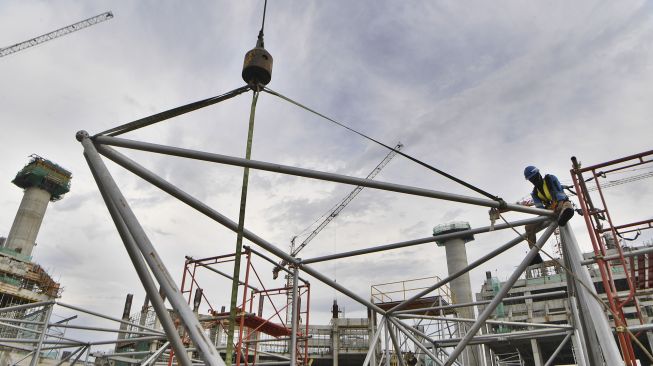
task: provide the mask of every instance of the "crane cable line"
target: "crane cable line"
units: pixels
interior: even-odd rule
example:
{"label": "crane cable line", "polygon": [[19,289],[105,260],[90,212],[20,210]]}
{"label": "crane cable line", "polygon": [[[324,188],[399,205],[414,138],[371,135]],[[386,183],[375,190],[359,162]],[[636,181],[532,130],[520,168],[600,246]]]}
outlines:
{"label": "crane cable line", "polygon": [[265,86],[262,90],[270,94],[278,97],[307,111],[312,113],[354,133],[362,137],[386,148],[420,165],[472,190],[486,197],[499,202],[501,207],[505,207],[506,203],[502,198],[491,194],[473,185],[451,175],[431,165],[411,156],[389,146],[369,136],[350,127],[312,109],[277,92]]}

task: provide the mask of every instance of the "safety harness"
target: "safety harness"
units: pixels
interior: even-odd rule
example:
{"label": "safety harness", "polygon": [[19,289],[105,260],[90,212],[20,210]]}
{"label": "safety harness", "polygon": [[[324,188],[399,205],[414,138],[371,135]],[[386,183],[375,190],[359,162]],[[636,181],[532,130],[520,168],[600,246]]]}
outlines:
{"label": "safety harness", "polygon": [[534,191],[540,199],[544,205],[546,207],[554,209],[557,203],[553,198],[551,194],[548,186],[549,180],[549,175],[544,176],[542,188],[543,192],[538,189],[538,187],[534,187]]}

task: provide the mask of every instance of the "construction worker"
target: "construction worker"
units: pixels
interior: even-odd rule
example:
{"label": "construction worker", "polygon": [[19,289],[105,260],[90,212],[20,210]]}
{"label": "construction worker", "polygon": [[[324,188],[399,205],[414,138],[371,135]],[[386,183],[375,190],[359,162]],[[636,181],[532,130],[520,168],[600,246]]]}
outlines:
{"label": "construction worker", "polygon": [[[539,169],[534,166],[527,166],[524,170],[524,175],[525,179],[531,182],[534,187],[531,193],[534,205],[539,208],[544,208],[554,210],[558,216],[558,225],[565,226],[569,220],[573,217],[574,213],[573,207],[556,176],[548,174],[543,177],[540,173]],[[531,224],[525,226],[526,233],[529,246],[532,248],[536,241],[536,232],[541,224]],[[542,259],[539,252],[530,265],[542,263]]]}

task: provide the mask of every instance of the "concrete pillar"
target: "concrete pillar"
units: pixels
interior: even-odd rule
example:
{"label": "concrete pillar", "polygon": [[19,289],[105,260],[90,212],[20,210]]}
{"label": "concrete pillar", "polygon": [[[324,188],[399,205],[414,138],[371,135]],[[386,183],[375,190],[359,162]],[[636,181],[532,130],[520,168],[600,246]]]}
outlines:
{"label": "concrete pillar", "polygon": [[[451,239],[444,243],[446,254],[448,273],[451,274],[463,269],[468,266],[465,243],[464,239]],[[452,301],[454,304],[459,303],[473,302],[469,273],[465,273],[450,282],[450,287],[452,295]],[[469,307],[465,307],[458,310],[459,315],[464,318],[474,318],[473,308]]]}
{"label": "concrete pillar", "polygon": [[37,187],[31,187],[26,189],[17,213],[4,246],[12,249],[26,256],[31,256],[32,250],[35,245],[36,238],[39,230],[49,202],[51,198],[51,194],[45,190]]}
{"label": "concrete pillar", "polygon": [[[130,317],[131,309],[133,298],[133,294],[127,294],[123,311],[122,317],[121,319],[125,321],[129,321]],[[126,331],[129,326],[121,322],[119,329],[121,331]],[[117,339],[120,340],[127,338],[125,333],[118,333]],[[117,343],[114,350],[117,352],[120,350],[120,344]]]}
{"label": "concrete pillar", "polygon": [[[473,234],[466,237],[452,239],[441,241],[437,241],[438,246],[444,246],[446,254],[448,273],[450,275],[463,269],[468,266],[465,243],[474,240]],[[453,304],[473,302],[469,273],[465,273],[450,282],[450,287]],[[465,222],[453,222],[447,224],[439,225],[434,228],[433,234],[438,235],[467,230],[471,229],[469,223]],[[481,366],[481,353],[479,347],[475,346],[468,346],[466,351],[462,354],[464,366]],[[473,307],[463,307],[457,309],[458,316],[462,318],[475,318]],[[458,335],[462,337],[467,323],[458,323]]]}

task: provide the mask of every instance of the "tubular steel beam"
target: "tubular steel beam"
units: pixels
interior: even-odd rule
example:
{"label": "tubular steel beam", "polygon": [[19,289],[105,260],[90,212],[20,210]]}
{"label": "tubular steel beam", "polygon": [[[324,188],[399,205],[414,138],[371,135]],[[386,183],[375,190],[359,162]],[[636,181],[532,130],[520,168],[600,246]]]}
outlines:
{"label": "tubular steel beam", "polygon": [[463,338],[451,353],[451,358],[446,362],[444,366],[451,366],[456,358],[461,354],[469,342],[476,334],[487,319],[491,316],[495,309],[501,302],[529,264],[538,253],[540,249],[552,234],[557,226],[557,223],[553,222],[549,226],[528,253],[509,278],[499,290],[490,304],[487,305],[483,311],[478,317],[476,322],[469,329]]}
{"label": "tubular steel beam", "polygon": [[121,125],[99,133],[99,135],[105,135],[114,136],[145,127],[174,117],[202,108],[212,105],[231,98],[250,90],[250,86],[244,86],[218,96],[213,97],[191,103],[181,106],[162,112],[140,119]]}
{"label": "tubular steel beam", "polygon": [[651,160],[643,160],[643,157],[653,155],[653,150],[649,150],[641,153],[635,154],[617,159],[590,166],[585,167],[583,168],[579,168],[578,171],[582,173],[598,169],[604,167],[636,159],[640,160],[641,163],[645,163],[652,162]]}
{"label": "tubular steel beam", "polygon": [[[436,363],[441,366],[445,364],[433,353],[425,346],[423,344],[420,340],[411,333],[411,329],[407,329],[400,323],[391,317],[388,317],[389,322],[393,324],[401,331],[410,339],[412,340],[415,345],[419,348],[430,358]],[[431,340],[427,338],[429,341]]]}
{"label": "tubular steel beam", "polygon": [[79,359],[80,359],[82,355],[90,349],[90,345],[86,345],[84,348],[76,357],[70,364],[69,366],[74,366]]}
{"label": "tubular steel beam", "polygon": [[[470,341],[468,345],[477,345],[486,344],[499,341],[504,342],[526,339],[534,339],[563,336],[568,333],[568,331],[557,329],[539,329],[536,330],[517,332],[502,334],[490,334],[474,336]],[[441,347],[452,347],[461,341],[461,338],[446,338],[448,339],[434,340],[437,345]]]}
{"label": "tubular steel beam", "polygon": [[[189,366],[193,363],[188,357],[185,351],[185,347],[180,337],[177,329],[152,278],[145,262],[132,235],[123,218],[117,208],[115,203],[105,190],[104,182],[102,183],[96,170],[89,161],[89,165],[106,205],[120,235],[131,261],[148,296],[151,300],[152,305],[159,321],[178,355],[178,362],[183,366]],[[121,319],[121,324],[129,323]]]}
{"label": "tubular steel beam", "polygon": [[369,344],[370,346],[363,363],[362,366],[368,366],[372,357],[375,352],[375,346],[379,339],[384,327],[386,322],[387,322],[386,317],[382,317],[377,327],[376,331],[371,339]]}
{"label": "tubular steel beam", "polygon": [[542,223],[550,218],[543,216],[538,217],[516,221],[509,224],[498,224],[493,227],[489,226],[449,233],[434,236],[378,246],[346,252],[306,259],[301,260],[303,264],[308,264],[342,258],[372,253],[382,251],[395,249],[438,241],[465,237],[470,235],[482,233],[530,224]]}
{"label": "tubular steel beam", "polygon": [[[98,146],[98,150],[105,156],[130,171],[188,205],[233,231],[237,231],[237,224],[228,218],[192,196],[114,150],[108,147]],[[381,314],[385,314],[385,311],[376,305],[365,299],[306,265],[302,265],[299,261],[274,245],[245,228],[244,231],[244,237],[260,247],[282,259],[285,259],[288,263],[298,265],[301,270],[365,306]]]}
{"label": "tubular steel beam", "polygon": [[[486,320],[485,323],[489,324],[506,325],[510,326],[529,327],[549,328],[564,329],[568,330],[573,328],[572,326],[564,324],[533,323],[522,322],[506,321],[490,320]],[[472,323],[476,322],[476,319],[464,318],[454,318],[433,316],[423,315],[407,315],[397,314],[395,315],[397,318],[408,319],[426,319],[459,322]]]}
{"label": "tubular steel beam", "polygon": [[35,324],[39,325],[43,324],[43,322],[37,321],[32,321],[19,319],[11,318],[0,318],[0,322],[12,323],[31,324]]}
{"label": "tubular steel beam", "polygon": [[31,359],[30,366],[36,366],[39,362],[40,354],[42,346],[44,342],[48,327],[47,325],[51,316],[53,310],[54,304],[49,304],[44,315],[42,328],[41,333],[38,338],[37,344]]}
{"label": "tubular steel beam", "polygon": [[[623,253],[623,257],[631,257],[651,253],[653,252],[653,246],[645,248]],[[601,259],[607,261],[618,259],[621,257],[618,253],[614,253],[616,254],[606,255]],[[596,258],[591,258],[582,261],[581,264],[586,265],[597,263]]]}
{"label": "tubular steel beam", "polygon": [[[166,296],[175,309],[186,328],[190,337],[200,350],[204,361],[211,366],[225,366],[217,351],[203,331],[199,322],[181,294],[170,274],[133,213],[95,148],[87,133],[81,131],[77,136],[84,147],[84,151],[90,166],[97,176],[99,188],[105,191],[109,199],[108,206],[114,206],[117,210],[126,227],[133,238],[150,270],[157,279]],[[150,295],[152,301],[156,295]]]}
{"label": "tubular steel beam", "polygon": [[53,300],[49,300],[51,301],[48,301],[33,303],[21,305],[12,306],[1,308],[0,309],[0,313],[25,309],[42,306],[47,306],[52,304],[56,301]]}
{"label": "tubular steel beam", "polygon": [[525,240],[525,236],[521,235],[490,252],[470,264],[465,268],[448,276],[430,287],[420,292],[408,299],[397,305],[388,311],[388,315],[404,308],[414,301],[433,291],[454,279],[459,277],[489,260],[495,257],[499,254],[509,249]]}
{"label": "tubular steel beam", "polygon": [[[102,318],[108,320],[114,321],[123,324],[146,330],[153,333],[157,334],[161,334],[163,333],[159,330],[123,320],[105,315],[89,310],[85,309],[72,305],[60,302],[58,302],[55,304],[66,308],[84,313]],[[158,289],[157,292],[158,295]]]}
{"label": "tubular steel beam", "polygon": [[[442,310],[482,305],[489,304],[492,300],[483,300],[474,302],[462,303],[433,307],[409,309],[410,310],[403,310],[392,312],[397,315],[401,314],[408,314]],[[503,303],[509,303],[529,299],[563,297],[567,297],[567,291],[561,290],[559,291],[555,291],[543,293],[511,297],[503,299]]]}
{"label": "tubular steel beam", "polygon": [[148,336],[146,337],[137,337],[133,338],[116,340],[116,339],[109,340],[105,340],[89,342],[86,344],[93,345],[101,345],[116,344],[136,342],[147,341],[160,340],[167,339],[166,336]]}
{"label": "tubular steel beam", "polygon": [[78,348],[74,351],[73,352],[68,354],[67,356],[62,358],[61,361],[56,364],[56,366],[60,366],[64,363],[68,361],[70,358],[79,353],[84,351],[87,347],[86,345]]}
{"label": "tubular steel beam", "polygon": [[560,227],[560,234],[562,242],[566,249],[565,253],[569,256],[565,261],[575,275],[571,277],[579,284],[577,285],[579,306],[581,311],[589,315],[592,324],[595,328],[597,337],[607,364],[612,365],[623,365],[624,361],[612,334],[610,325],[606,314],[602,306],[594,297],[596,293],[595,287],[587,268],[581,265],[582,255],[574,235],[569,226]]}
{"label": "tubular steel beam", "polygon": [[292,302],[291,334],[290,351],[290,366],[297,366],[297,341],[298,319],[298,284],[299,280],[298,271],[298,267],[294,265],[293,272]]}
{"label": "tubular steel beam", "polygon": [[156,351],[144,361],[139,365],[141,366],[147,366],[149,365],[158,359],[170,345],[169,341],[165,343]]}
{"label": "tubular steel beam", "polygon": [[[205,268],[213,272],[231,280],[233,280],[233,276],[225,273],[221,271],[209,266],[208,264],[204,264],[198,263],[197,265],[201,267]],[[255,287],[248,284],[247,283],[247,287],[255,291],[260,291]],[[245,285],[245,283],[244,282],[239,280],[239,284],[241,285]]]}
{"label": "tubular steel beam", "polygon": [[[277,164],[199,151],[118,138],[105,136],[95,136],[94,141],[100,144],[123,147],[132,149],[188,158],[273,172],[323,180],[390,191],[457,202],[493,208],[502,208],[498,201],[448,193],[426,189],[360,178]],[[554,216],[553,211],[514,204],[506,204],[505,209],[512,211],[548,216]]]}
{"label": "tubular steel beam", "polygon": [[395,331],[396,328],[388,327],[390,338],[393,345],[393,347],[397,356],[397,359],[399,363],[399,366],[406,366],[403,358],[401,348],[396,336]]}
{"label": "tubular steel beam", "polygon": [[546,362],[544,366],[552,366],[555,359],[567,343],[571,337],[573,333],[569,332],[562,341],[554,351]]}
{"label": "tubular steel beam", "polygon": [[[278,262],[274,261],[274,260],[263,253],[252,248],[248,246],[243,247],[255,254],[266,261],[276,266],[278,265]],[[289,270],[284,266],[283,267],[279,267],[281,270],[292,276],[293,272]],[[299,280],[306,284],[309,284],[309,281],[299,276]]]}
{"label": "tubular steel beam", "polygon": [[102,332],[119,333],[131,334],[142,335],[153,335],[151,336],[160,335],[165,335],[165,332],[146,332],[125,330],[115,329],[96,327],[84,326],[68,324],[60,324],[50,323],[49,326],[59,328],[86,330]]}

